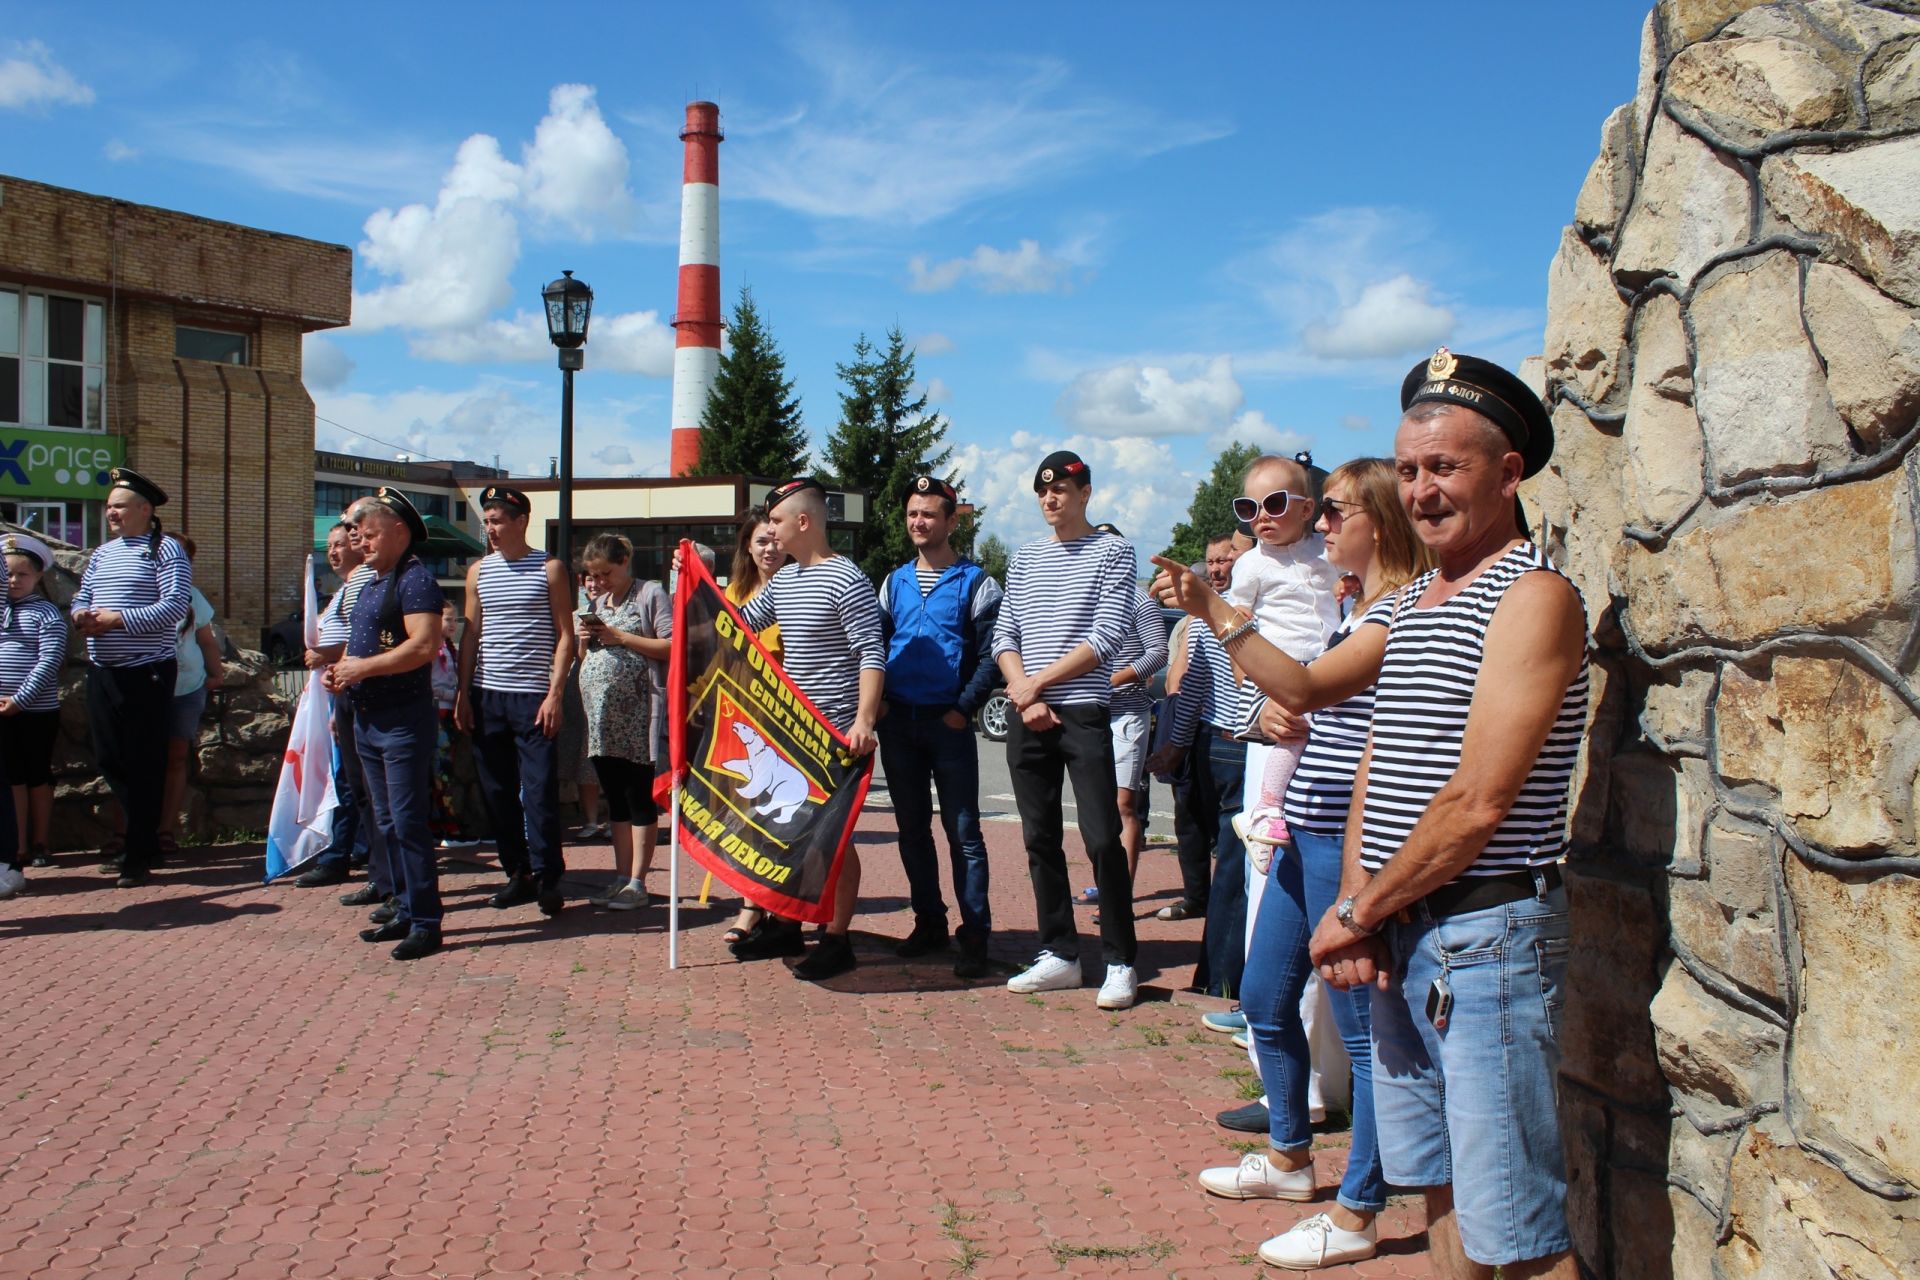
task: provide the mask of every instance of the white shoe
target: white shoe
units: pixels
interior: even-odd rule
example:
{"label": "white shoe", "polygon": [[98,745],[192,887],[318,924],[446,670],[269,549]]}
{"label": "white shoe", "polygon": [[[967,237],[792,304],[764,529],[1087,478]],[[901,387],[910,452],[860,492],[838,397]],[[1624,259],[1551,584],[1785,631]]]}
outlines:
{"label": "white shoe", "polygon": [[1270,825],[1282,817],[1279,811],[1271,808],[1259,808],[1250,812],[1245,810],[1235,814],[1231,821],[1232,828],[1245,846],[1271,848],[1285,842],[1285,836],[1276,837],[1268,834]]}
{"label": "white shoe", "polygon": [[9,899],[24,891],[26,887],[26,878],[21,870],[14,866],[0,867],[0,900]]}
{"label": "white shoe", "polygon": [[1070,960],[1043,950],[1028,969],[1008,980],[1006,989],[1017,993],[1028,994],[1051,990],[1075,989],[1082,985],[1081,969],[1078,960]]}
{"label": "white shoe", "polygon": [[1336,1225],[1328,1214],[1321,1213],[1296,1224],[1286,1232],[1263,1243],[1258,1252],[1263,1262],[1284,1268],[1302,1271],[1372,1258],[1376,1252],[1376,1226],[1372,1221],[1360,1232],[1348,1231]]}
{"label": "white shoe", "polygon": [[622,886],[608,898],[605,904],[609,909],[619,911],[643,909],[651,904],[650,894],[629,884]]}
{"label": "white shoe", "polygon": [[1137,997],[1137,978],[1132,965],[1114,964],[1107,967],[1106,977],[1100,989],[1096,1002],[1098,1008],[1104,1010],[1123,1010],[1132,1007]]}
{"label": "white shoe", "polygon": [[1317,1193],[1312,1163],[1298,1170],[1282,1170],[1275,1167],[1264,1153],[1254,1152],[1244,1156],[1238,1166],[1205,1169],[1197,1176],[1201,1186],[1211,1194],[1232,1199],[1272,1198],[1301,1202],[1311,1201]]}

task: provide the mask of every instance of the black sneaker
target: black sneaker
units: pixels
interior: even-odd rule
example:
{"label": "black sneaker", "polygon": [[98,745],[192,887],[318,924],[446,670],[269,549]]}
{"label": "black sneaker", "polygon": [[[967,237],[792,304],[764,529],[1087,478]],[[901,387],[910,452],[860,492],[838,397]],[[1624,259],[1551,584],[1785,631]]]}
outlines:
{"label": "black sneaker", "polygon": [[345,865],[335,864],[327,866],[317,866],[296,877],[294,881],[295,886],[303,888],[329,886],[346,882],[350,876]]}
{"label": "black sneaker", "polygon": [[748,936],[729,948],[736,959],[746,961],[804,954],[806,945],[800,922],[783,919],[769,914]]}
{"label": "black sneaker", "polygon": [[369,920],[378,925],[383,925],[395,919],[397,915],[397,904],[389,898],[369,913]]}
{"label": "black sneaker", "polygon": [[985,977],[991,971],[986,942],[969,938],[962,941],[960,958],[954,963],[953,972],[957,978],[970,981]]}
{"label": "black sneaker", "polygon": [[517,875],[510,878],[504,887],[488,899],[489,906],[496,909],[506,909],[536,901],[539,895],[530,877]]}
{"label": "black sneaker", "polygon": [[393,959],[403,961],[421,958],[439,951],[443,945],[441,931],[436,928],[421,926],[411,928],[391,953]]}
{"label": "black sneaker", "polygon": [[843,934],[826,933],[815,945],[811,952],[792,969],[797,978],[810,981],[824,980],[852,970],[857,966],[857,959],[848,937]]}
{"label": "black sneaker", "polygon": [[373,928],[362,930],[360,936],[364,942],[375,943],[400,940],[408,937],[412,931],[412,926],[407,922],[394,919],[390,919]]}
{"label": "black sneaker", "polygon": [[45,845],[33,847],[32,855],[27,865],[32,868],[48,868],[56,865],[51,853]]}
{"label": "black sneaker", "polygon": [[900,958],[912,958],[947,949],[950,943],[948,930],[944,922],[917,921],[908,937],[896,946],[895,951]]}
{"label": "black sneaker", "polygon": [[339,896],[340,905],[352,907],[373,905],[385,901],[384,897],[369,883],[353,891]]}
{"label": "black sneaker", "polygon": [[538,907],[542,914],[548,917],[557,916],[564,908],[565,900],[558,883],[540,889],[537,897]]}
{"label": "black sneaker", "polygon": [[1266,1104],[1256,1101],[1245,1106],[1224,1111],[1217,1115],[1216,1122],[1221,1126],[1230,1130],[1264,1134],[1269,1132],[1270,1125],[1269,1112]]}

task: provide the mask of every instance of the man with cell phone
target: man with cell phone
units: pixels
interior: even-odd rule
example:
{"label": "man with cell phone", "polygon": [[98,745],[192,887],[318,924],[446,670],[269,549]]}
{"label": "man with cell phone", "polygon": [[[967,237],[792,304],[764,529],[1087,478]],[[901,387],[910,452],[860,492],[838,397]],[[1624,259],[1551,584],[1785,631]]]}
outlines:
{"label": "man with cell phone", "polygon": [[521,490],[489,484],[479,497],[491,551],[467,571],[466,625],[460,648],[455,724],[473,735],[482,799],[492,824],[506,883],[488,902],[498,910],[537,901],[542,914],[556,916],[565,903],[559,886],[564,872],[559,815],[557,741],[563,696],[575,655],[571,582],[562,561],[530,546],[528,535],[531,502]]}

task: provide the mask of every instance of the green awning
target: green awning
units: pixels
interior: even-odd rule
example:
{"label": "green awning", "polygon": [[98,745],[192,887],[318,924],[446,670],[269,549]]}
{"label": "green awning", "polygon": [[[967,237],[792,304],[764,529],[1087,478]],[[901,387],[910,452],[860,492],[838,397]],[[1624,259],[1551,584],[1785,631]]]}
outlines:
{"label": "green awning", "polygon": [[[428,540],[419,550],[427,558],[479,556],[485,553],[485,544],[445,518],[429,515],[423,517],[428,531]],[[315,517],[314,522],[314,552],[325,552],[327,535],[337,522],[335,517]]]}

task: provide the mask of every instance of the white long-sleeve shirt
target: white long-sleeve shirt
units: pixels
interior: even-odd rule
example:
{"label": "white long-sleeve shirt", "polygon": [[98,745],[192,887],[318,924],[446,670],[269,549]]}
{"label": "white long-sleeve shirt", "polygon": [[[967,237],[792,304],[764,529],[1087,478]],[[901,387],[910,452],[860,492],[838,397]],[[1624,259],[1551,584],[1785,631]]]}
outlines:
{"label": "white long-sleeve shirt", "polygon": [[1341,621],[1336,595],[1339,573],[1326,559],[1324,541],[1316,534],[1312,533],[1284,547],[1259,542],[1235,562],[1228,595],[1231,603],[1251,615],[1261,636],[1300,663],[1309,662],[1321,654]]}

